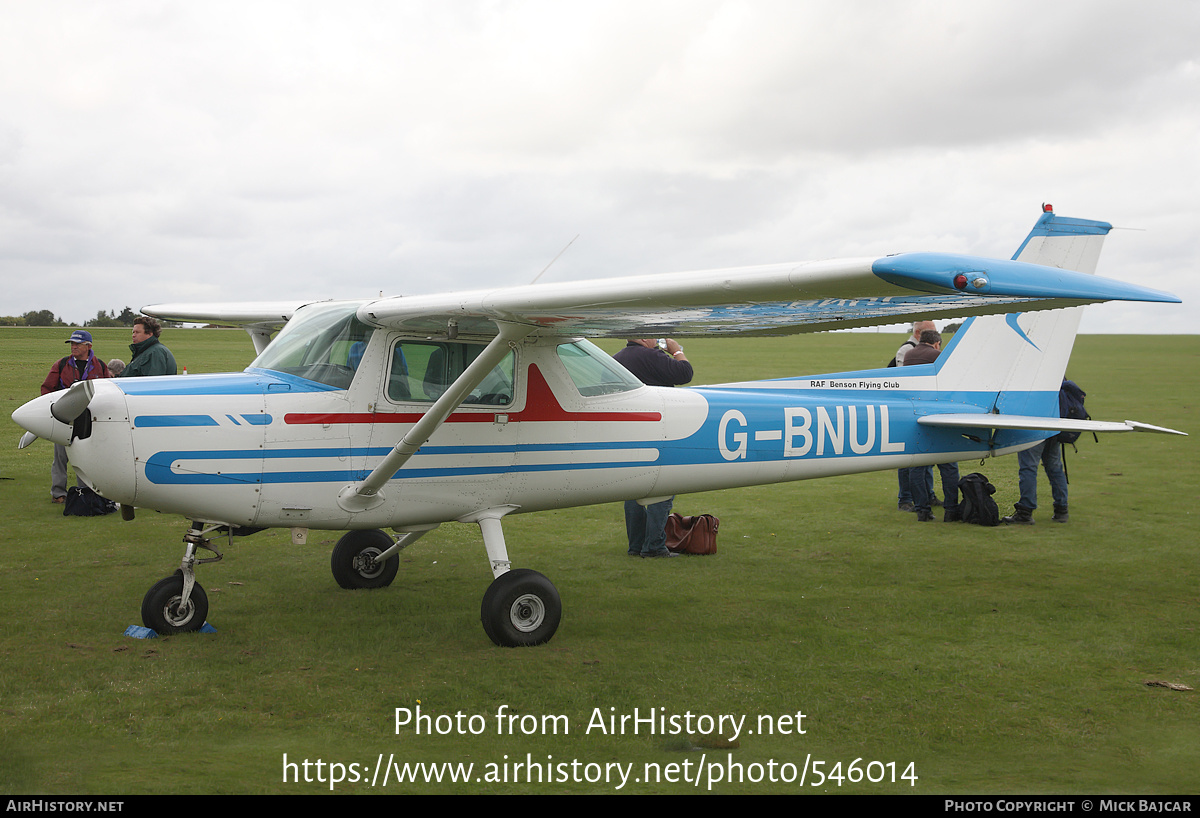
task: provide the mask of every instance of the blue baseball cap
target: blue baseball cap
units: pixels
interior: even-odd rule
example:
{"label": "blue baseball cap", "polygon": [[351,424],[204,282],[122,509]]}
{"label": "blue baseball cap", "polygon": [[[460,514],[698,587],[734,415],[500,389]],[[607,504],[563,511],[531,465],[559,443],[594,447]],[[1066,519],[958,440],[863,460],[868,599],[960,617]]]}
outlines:
{"label": "blue baseball cap", "polygon": [[89,332],[81,330],[77,330],[72,333],[70,339],[65,343],[83,343],[92,344],[93,340],[91,335]]}

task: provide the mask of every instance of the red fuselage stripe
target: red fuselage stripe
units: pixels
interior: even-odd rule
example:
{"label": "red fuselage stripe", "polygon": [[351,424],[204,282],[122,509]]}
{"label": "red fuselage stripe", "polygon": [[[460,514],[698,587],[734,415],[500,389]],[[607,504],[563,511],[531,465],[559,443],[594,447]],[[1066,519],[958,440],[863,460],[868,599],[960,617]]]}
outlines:
{"label": "red fuselage stripe", "polygon": [[[561,406],[536,364],[531,364],[528,369],[528,384],[526,408],[518,412],[508,412],[508,422],[553,422],[572,421],[595,422],[626,422],[631,421],[656,422],[661,420],[661,412],[569,412]],[[285,424],[338,424],[385,423],[414,424],[423,417],[423,413],[288,413],[283,416]],[[493,423],[496,414],[506,414],[498,408],[490,411],[453,413],[447,418],[446,423]]]}

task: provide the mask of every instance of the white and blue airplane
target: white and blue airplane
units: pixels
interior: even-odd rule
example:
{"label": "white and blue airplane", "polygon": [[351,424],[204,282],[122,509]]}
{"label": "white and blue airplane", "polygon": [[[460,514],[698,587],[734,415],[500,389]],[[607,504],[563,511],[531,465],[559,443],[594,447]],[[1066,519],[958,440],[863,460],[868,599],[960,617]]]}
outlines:
{"label": "white and blue airplane", "polygon": [[[194,568],[223,556],[214,540],[271,528],[348,530],[332,550],[332,572],[343,588],[382,587],[394,581],[399,551],[447,521],[478,523],[494,579],[483,597],[481,617],[486,634],[499,646],[536,645],[550,640],[560,623],[561,601],[551,581],[536,571],[511,568],[501,523],[508,514],[629,500],[652,503],[677,494],[1006,455],[1063,431],[1174,431],[1137,423],[1060,419],[1057,399],[1084,304],[1113,300],[1178,302],[1171,294],[1092,275],[1109,223],[1059,217],[1048,206],[1012,260],[919,253],[368,300],[236,305],[158,305],[143,312],[172,320],[238,323],[249,331],[259,355],[243,373],[86,381],[22,405],[12,418],[31,434],[65,446],[80,480],[121,505],[128,520],[136,506],[184,515],[191,521],[180,571],[152,586],[141,606],[144,624],[160,633],[200,629],[209,607]],[[676,389],[645,387],[584,337],[621,338],[774,335],[963,316],[969,317],[934,364]]]}

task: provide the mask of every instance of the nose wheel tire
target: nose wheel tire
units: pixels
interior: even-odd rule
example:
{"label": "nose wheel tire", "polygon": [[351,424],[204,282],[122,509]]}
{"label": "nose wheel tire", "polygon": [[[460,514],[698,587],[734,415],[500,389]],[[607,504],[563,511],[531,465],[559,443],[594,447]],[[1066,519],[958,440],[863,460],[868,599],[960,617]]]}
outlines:
{"label": "nose wheel tire", "polygon": [[170,634],[197,631],[205,624],[209,607],[205,592],[199,584],[194,584],[186,604],[182,602],[184,580],[181,573],[177,573],[158,582],[148,591],[143,600],[141,612],[144,625],[160,634]]}
{"label": "nose wheel tire", "polygon": [[377,556],[393,545],[393,538],[381,530],[360,530],[347,532],[336,544],[331,557],[331,570],[339,586],[347,589],[378,588],[390,585],[398,572],[398,560],[395,556],[383,561],[376,560]]}
{"label": "nose wheel tire", "polygon": [[484,596],[481,609],[481,618],[485,632],[496,645],[506,647],[532,646],[542,644],[550,640],[556,631],[561,619],[561,600],[556,588],[543,574],[527,569],[517,569],[506,572],[492,582]]}

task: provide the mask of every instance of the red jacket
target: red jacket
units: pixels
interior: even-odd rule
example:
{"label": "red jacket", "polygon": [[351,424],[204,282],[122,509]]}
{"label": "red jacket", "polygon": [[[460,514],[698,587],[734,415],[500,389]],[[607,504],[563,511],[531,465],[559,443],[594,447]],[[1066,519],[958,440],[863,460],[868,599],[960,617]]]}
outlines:
{"label": "red jacket", "polygon": [[[41,394],[45,395],[51,392],[66,389],[80,380],[77,367],[71,361],[71,356],[69,355],[58,361],[52,366],[48,375],[41,387]],[[102,379],[112,377],[106,363],[102,360],[95,357],[94,352],[89,351],[88,365],[89,369],[85,379]]]}

